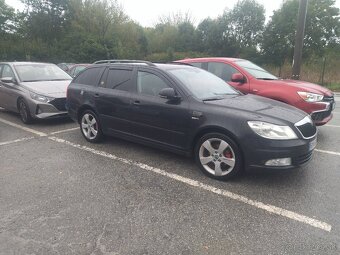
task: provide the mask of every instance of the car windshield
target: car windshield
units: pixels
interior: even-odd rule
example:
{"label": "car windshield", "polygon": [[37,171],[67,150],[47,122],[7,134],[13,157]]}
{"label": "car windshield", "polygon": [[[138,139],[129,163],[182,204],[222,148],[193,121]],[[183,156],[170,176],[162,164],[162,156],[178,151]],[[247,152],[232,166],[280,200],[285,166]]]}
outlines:
{"label": "car windshield", "polygon": [[277,80],[278,78],[262,68],[249,61],[245,60],[238,60],[240,61],[236,61],[236,62],[239,66],[243,68],[249,73],[257,79],[270,80]]}
{"label": "car windshield", "polygon": [[70,80],[72,79],[69,75],[57,66],[52,64],[26,64],[22,65],[15,65],[15,68],[19,77],[22,82],[26,82],[47,81]]}
{"label": "car windshield", "polygon": [[187,89],[192,93],[192,95],[199,99],[204,100],[216,100],[223,99],[225,95],[239,95],[239,92],[238,92],[230,86],[224,81],[218,77],[204,70],[197,68],[181,68],[169,70],[169,72],[182,82]]}

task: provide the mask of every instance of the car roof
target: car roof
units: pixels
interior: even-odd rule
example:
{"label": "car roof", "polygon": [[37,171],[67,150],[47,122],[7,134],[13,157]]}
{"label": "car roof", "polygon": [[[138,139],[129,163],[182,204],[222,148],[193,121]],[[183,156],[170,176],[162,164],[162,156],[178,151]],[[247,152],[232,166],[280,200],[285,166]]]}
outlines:
{"label": "car roof", "polygon": [[174,63],[152,63],[152,65],[149,65],[145,63],[106,63],[92,64],[91,67],[100,66],[110,67],[119,66],[124,66],[137,67],[135,66],[150,68],[156,69],[167,70],[183,68],[194,68],[193,66],[180,63],[172,62]]}
{"label": "car roof", "polygon": [[222,57],[207,57],[203,58],[186,58],[178,61],[184,61],[182,62],[191,61],[195,62],[204,61],[209,61],[224,62],[222,61],[230,62],[234,62],[243,60],[244,61],[245,59],[238,58]]}
{"label": "car roof", "polygon": [[19,61],[16,61],[12,62],[0,62],[0,64],[18,65],[37,65],[46,64],[50,64],[54,65],[53,63],[41,62],[33,62]]}

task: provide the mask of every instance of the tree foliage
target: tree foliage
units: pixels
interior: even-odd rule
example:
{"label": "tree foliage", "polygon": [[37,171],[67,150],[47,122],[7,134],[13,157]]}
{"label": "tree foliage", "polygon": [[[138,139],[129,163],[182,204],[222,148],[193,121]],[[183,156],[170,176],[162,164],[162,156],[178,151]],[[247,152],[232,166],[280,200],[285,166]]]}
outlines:
{"label": "tree foliage", "polygon": [[[127,16],[118,0],[21,0],[26,8],[22,12],[16,11],[7,5],[4,0],[0,0],[0,59],[5,60],[34,60],[54,62],[92,62],[99,59],[112,58],[150,59],[160,61],[193,56],[218,56],[241,57],[250,59],[260,63],[272,63],[279,66],[292,58],[295,36],[299,0],[286,0],[265,25],[265,8],[255,0],[239,0],[232,9],[226,9],[216,18],[207,18],[196,24],[190,13],[174,13],[161,17],[154,27],[142,27]],[[335,0],[309,0],[305,34],[304,57],[310,59],[339,49],[340,40],[339,36],[340,32],[339,9],[334,6]]]}

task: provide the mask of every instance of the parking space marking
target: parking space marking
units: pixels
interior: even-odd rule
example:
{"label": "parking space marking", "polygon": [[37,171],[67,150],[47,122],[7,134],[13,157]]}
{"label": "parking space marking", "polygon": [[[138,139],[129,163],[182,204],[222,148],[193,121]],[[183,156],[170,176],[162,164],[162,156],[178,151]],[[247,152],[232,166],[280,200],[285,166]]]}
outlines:
{"label": "parking space marking", "polygon": [[43,137],[43,136],[47,136],[47,134],[30,128],[24,127],[26,126],[19,125],[14,123],[1,118],[0,117],[0,122],[4,123],[9,125],[23,130],[37,135]]}
{"label": "parking space marking", "polygon": [[10,141],[2,142],[0,142],[0,146],[5,145],[16,143],[25,141],[30,140],[36,138],[34,137],[25,137],[27,138],[23,138]]}
{"label": "parking space marking", "polygon": [[50,133],[50,135],[53,135],[67,132],[74,131],[74,130],[78,130],[81,128],[78,127],[74,128],[66,129]]}
{"label": "parking space marking", "polygon": [[331,231],[332,227],[330,224],[291,211],[272,205],[263,203],[259,201],[253,200],[241,195],[225,190],[220,189],[200,182],[195,180],[172,173],[167,172],[161,169],[157,168],[141,163],[127,159],[121,158],[115,155],[102,151],[97,150],[89,147],[76,144],[66,140],[55,137],[47,137],[51,140],[60,143],[65,144],[78,149],[85,151],[127,164],[139,167],[140,168],[169,178],[186,184],[190,186],[194,187],[211,192],[215,194],[221,195],[227,198],[261,209],[270,213],[274,214],[309,225],[322,230],[329,232]]}
{"label": "parking space marking", "polygon": [[329,127],[340,128],[340,126],[336,125],[333,125],[327,124],[323,126]]}
{"label": "parking space marking", "polygon": [[323,153],[327,153],[328,154],[340,156],[340,153],[338,152],[336,152],[324,150],[315,149],[315,151]]}

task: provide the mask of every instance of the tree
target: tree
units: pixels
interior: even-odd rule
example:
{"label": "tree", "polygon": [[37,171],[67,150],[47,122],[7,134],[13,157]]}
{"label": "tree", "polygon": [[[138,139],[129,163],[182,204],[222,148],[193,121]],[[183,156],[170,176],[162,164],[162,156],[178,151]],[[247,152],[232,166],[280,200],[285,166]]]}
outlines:
{"label": "tree", "polygon": [[[288,0],[283,4],[279,10],[275,11],[265,29],[261,46],[265,57],[274,64],[278,65],[282,65],[285,60],[292,58],[296,30],[297,14],[299,6],[298,0]],[[333,0],[309,0],[306,21],[304,44],[304,50],[303,54],[305,58],[312,55],[322,55],[327,47],[338,40],[339,36],[339,9],[334,7],[335,1]]]}
{"label": "tree", "polygon": [[222,17],[225,21],[226,26],[225,33],[233,40],[240,45],[240,48],[251,47],[255,47],[258,45],[260,37],[264,28],[265,16],[265,11],[264,6],[258,3],[254,0],[239,0],[236,4],[233,9],[229,11],[225,11]]}
{"label": "tree", "polygon": [[8,6],[5,2],[5,0],[0,0],[0,35],[4,35],[4,34],[12,31],[13,30],[13,26],[12,24],[14,20],[14,9]]}

